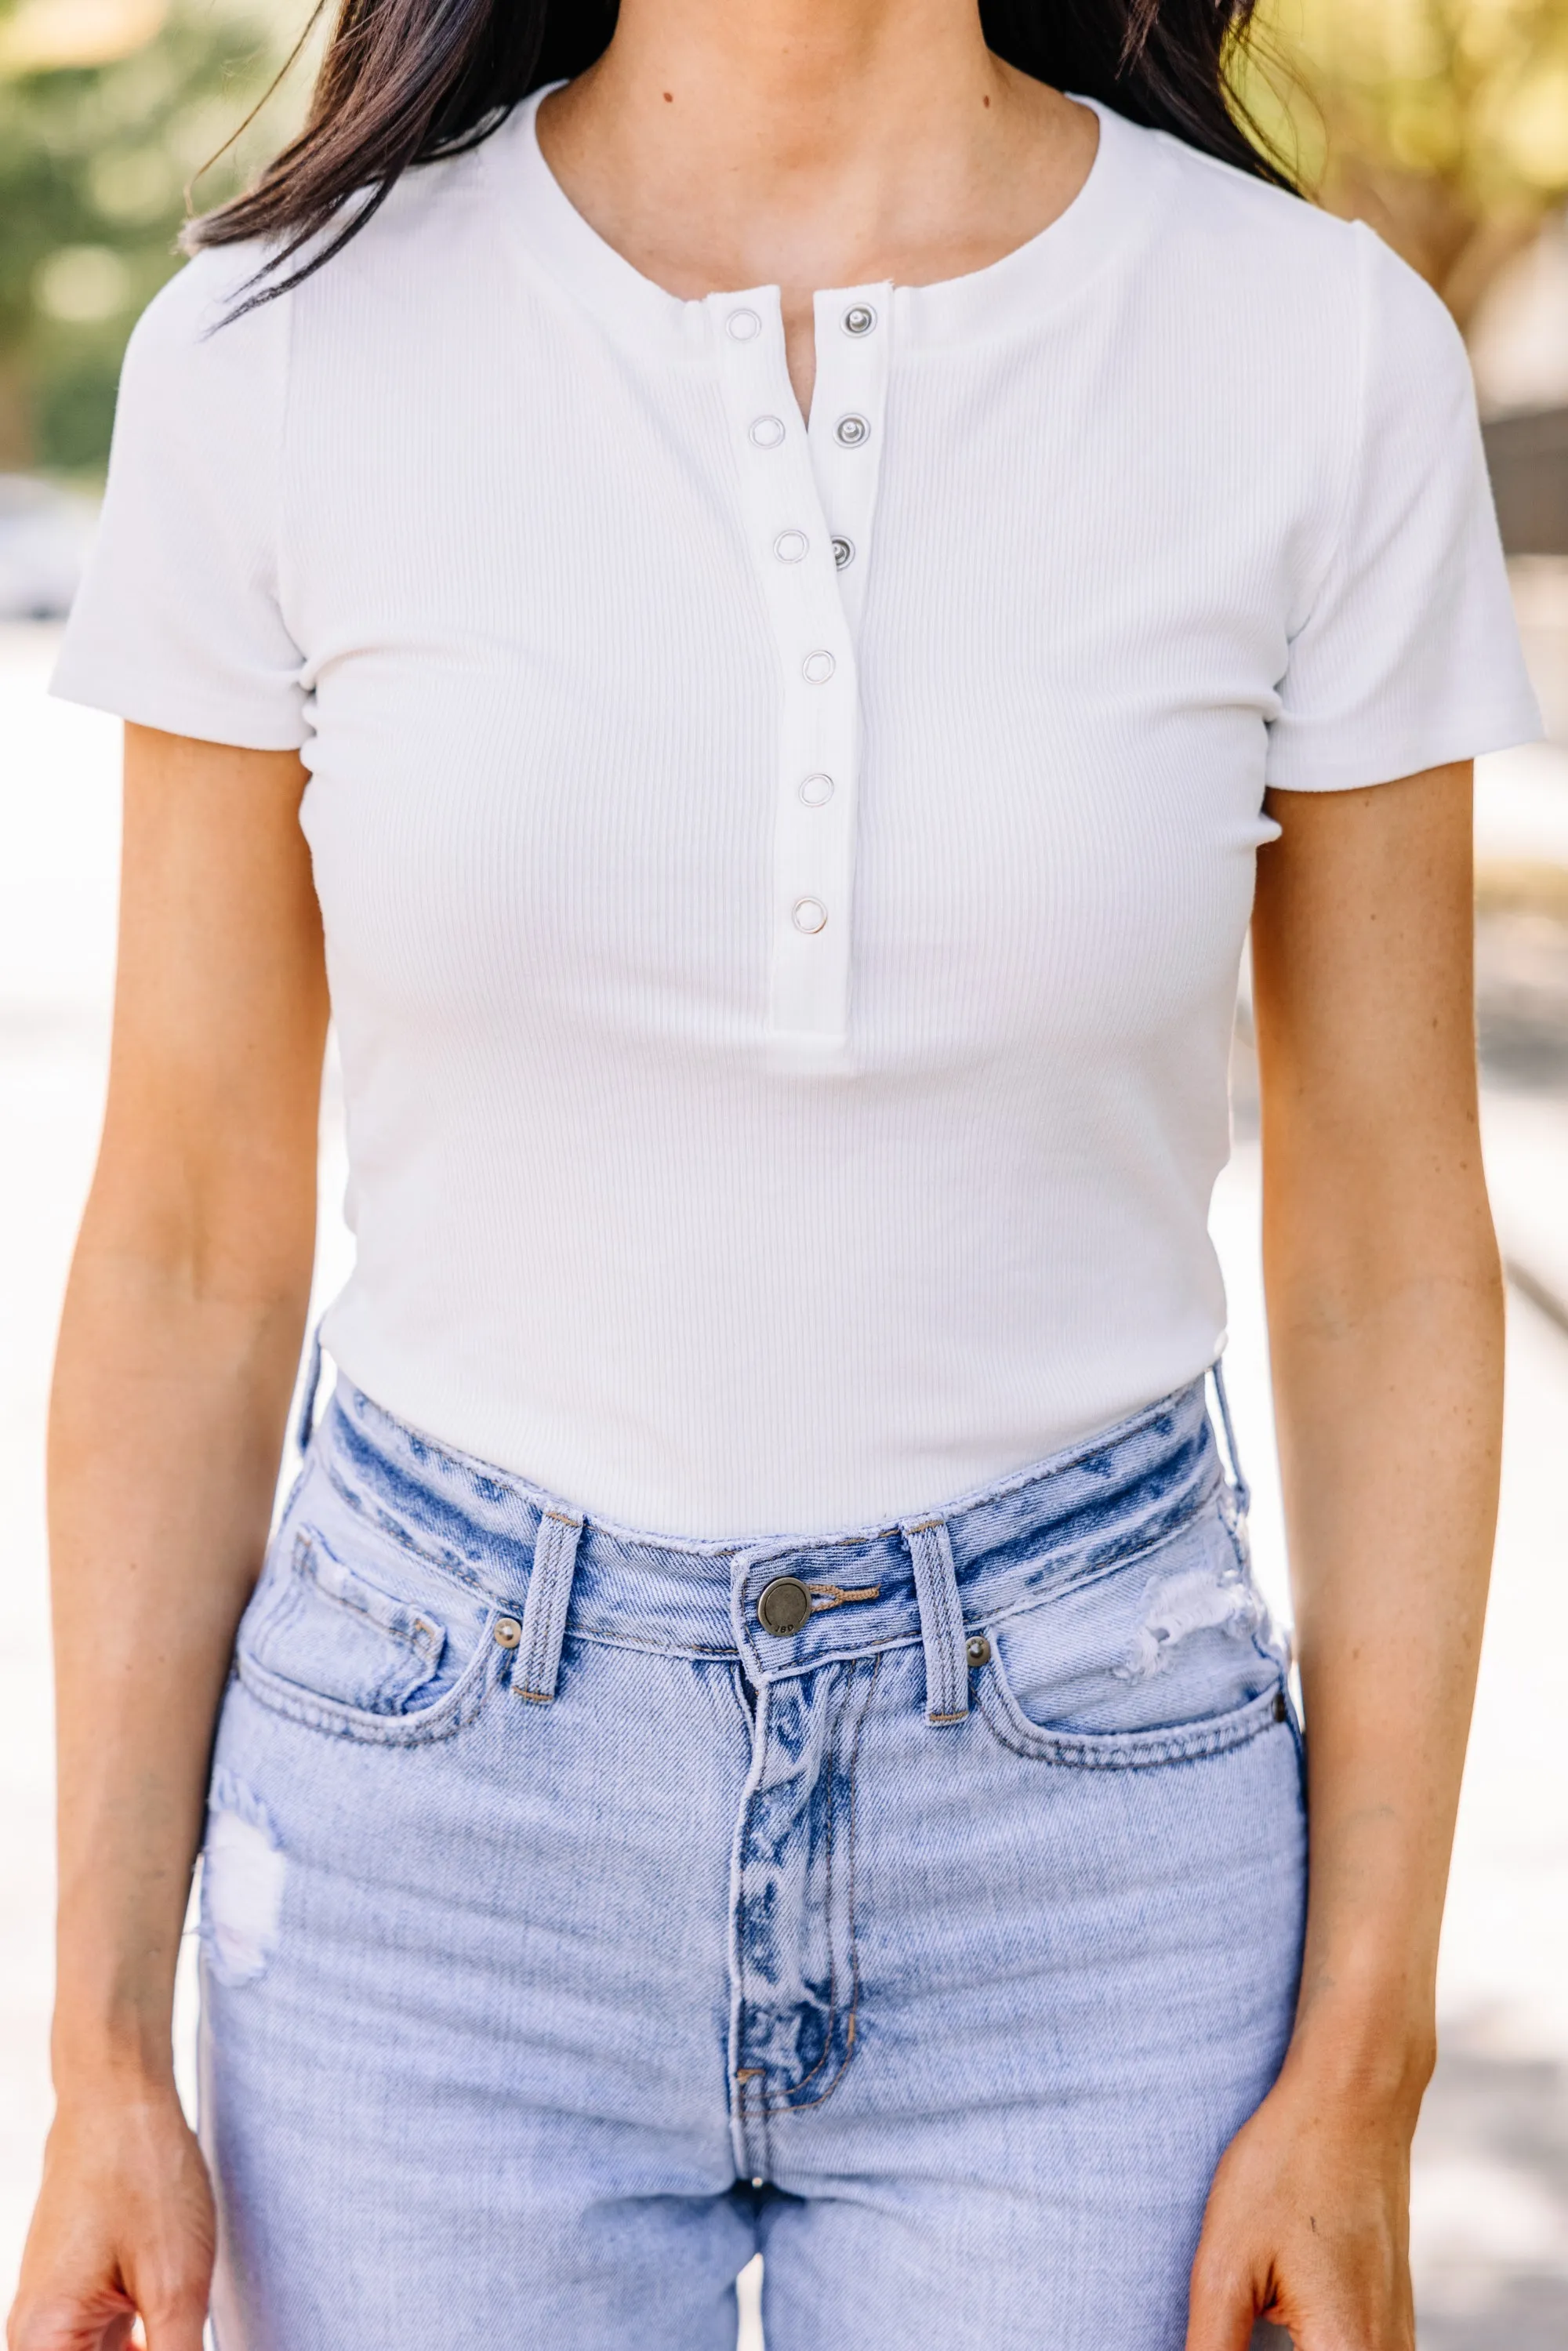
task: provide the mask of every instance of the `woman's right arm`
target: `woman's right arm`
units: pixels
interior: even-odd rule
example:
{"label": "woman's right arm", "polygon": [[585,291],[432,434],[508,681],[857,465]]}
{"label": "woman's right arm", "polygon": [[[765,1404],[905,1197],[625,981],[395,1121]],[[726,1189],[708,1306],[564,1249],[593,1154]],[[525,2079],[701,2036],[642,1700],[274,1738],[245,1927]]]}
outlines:
{"label": "woman's right arm", "polygon": [[50,1513],[59,1768],[59,1910],[53,2064],[57,2108],[8,2335],[13,2351],[118,2351],[140,2312],[152,2351],[200,2351],[213,2251],[212,2198],[174,2089],[170,2030],[175,1964],[203,1820],[210,1747],[237,1621],[259,1570],[308,1301],[315,1238],[318,1112],[328,999],[319,914],[298,810],[306,774],[296,754],[226,747],[128,726],[120,931],[113,1045],[102,1146],[70,1276],[58,1347],[50,1427]]}

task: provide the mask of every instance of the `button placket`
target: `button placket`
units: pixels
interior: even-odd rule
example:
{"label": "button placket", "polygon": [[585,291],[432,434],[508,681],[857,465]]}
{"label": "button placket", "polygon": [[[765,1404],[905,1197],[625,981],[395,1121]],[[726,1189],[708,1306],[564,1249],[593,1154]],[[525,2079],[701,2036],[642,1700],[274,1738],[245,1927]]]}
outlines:
{"label": "button placket", "polygon": [[[779,717],[769,925],[768,1039],[786,1060],[832,1065],[843,1057],[848,1033],[859,695],[852,638],[839,590],[840,573],[813,465],[812,448],[789,383],[777,289],[709,298],[717,315],[720,374],[732,423],[747,546],[779,655]],[[741,310],[758,319],[758,328],[736,336],[729,322]]]}
{"label": "button placket", "polygon": [[883,444],[889,356],[894,306],[891,284],[821,292],[815,296],[815,329],[818,366],[810,431],[813,465],[833,543],[841,596],[852,633],[858,637],[869,572],[868,562]]}

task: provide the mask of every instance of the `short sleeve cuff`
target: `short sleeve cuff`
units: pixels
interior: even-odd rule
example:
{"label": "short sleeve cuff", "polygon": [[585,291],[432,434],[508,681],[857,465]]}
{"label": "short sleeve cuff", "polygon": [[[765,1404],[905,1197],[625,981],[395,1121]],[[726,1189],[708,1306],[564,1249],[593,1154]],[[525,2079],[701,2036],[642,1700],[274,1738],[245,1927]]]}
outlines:
{"label": "short sleeve cuff", "polygon": [[1425,726],[1393,730],[1385,726],[1350,731],[1281,718],[1271,729],[1264,775],[1267,787],[1295,791],[1333,791],[1363,789],[1541,739],[1545,729],[1532,695],[1516,694],[1436,716]]}

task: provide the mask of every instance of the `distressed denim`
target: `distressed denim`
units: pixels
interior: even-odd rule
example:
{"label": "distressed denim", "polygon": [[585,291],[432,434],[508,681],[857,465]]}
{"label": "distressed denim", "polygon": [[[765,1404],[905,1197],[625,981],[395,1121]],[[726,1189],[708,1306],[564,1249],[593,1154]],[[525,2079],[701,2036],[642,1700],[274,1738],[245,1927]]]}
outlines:
{"label": "distressed denim", "polygon": [[243,1624],[217,1740],[204,1875],[201,2129],[221,2209],[214,2319],[219,2351],[734,2351],[737,2272],[761,2249],[768,2351],[1180,2351],[1190,2262],[1216,2159],[1277,2074],[1297,1988],[1306,1862],[1300,1748],[1281,1651],[1247,1565],[1243,1516],[1197,1385],[1030,1472],[902,1525],[764,1543],[686,1543],[613,1526],[414,1433],[341,1382],[311,1445]]}

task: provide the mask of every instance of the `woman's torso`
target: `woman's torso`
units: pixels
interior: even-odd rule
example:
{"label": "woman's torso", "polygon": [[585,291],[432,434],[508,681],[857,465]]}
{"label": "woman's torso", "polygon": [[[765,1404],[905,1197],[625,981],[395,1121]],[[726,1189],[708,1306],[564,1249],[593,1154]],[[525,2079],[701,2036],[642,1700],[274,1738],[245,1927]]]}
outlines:
{"label": "woman's torso", "polygon": [[[1228,1146],[1227,1049],[1266,784],[1337,779],[1385,647],[1355,650],[1355,613],[1321,615],[1364,452],[1368,270],[1422,303],[1370,241],[1107,113],[1091,180],[1066,215],[995,268],[935,287],[849,287],[818,297],[817,380],[809,433],[792,400],[772,288],[682,303],[640,277],[572,212],[538,152],[530,104],[475,155],[411,177],[360,239],[303,288],[209,338],[204,362],[257,418],[258,478],[218,489],[272,598],[310,782],[302,809],[324,913],[348,1111],[357,1270],[328,1319],[328,1344],[356,1383],[401,1417],[622,1520],[700,1536],[852,1524],[925,1507],[1045,1455],[1192,1379],[1223,1343],[1224,1302],[1206,1214]],[[221,256],[187,273],[187,317],[237,275]]]}

